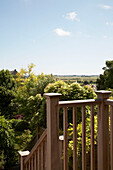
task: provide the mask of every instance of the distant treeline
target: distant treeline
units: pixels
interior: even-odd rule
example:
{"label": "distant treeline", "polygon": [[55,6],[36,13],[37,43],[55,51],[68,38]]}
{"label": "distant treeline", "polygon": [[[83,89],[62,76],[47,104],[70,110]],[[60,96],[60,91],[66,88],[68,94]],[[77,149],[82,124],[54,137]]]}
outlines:
{"label": "distant treeline", "polygon": [[53,75],[56,77],[98,77],[100,75]]}
{"label": "distant treeline", "polygon": [[56,79],[63,80],[63,81],[72,83],[76,81],[82,85],[91,84],[96,84],[97,78],[100,76],[96,75],[78,75],[80,76],[74,75],[55,75]]}

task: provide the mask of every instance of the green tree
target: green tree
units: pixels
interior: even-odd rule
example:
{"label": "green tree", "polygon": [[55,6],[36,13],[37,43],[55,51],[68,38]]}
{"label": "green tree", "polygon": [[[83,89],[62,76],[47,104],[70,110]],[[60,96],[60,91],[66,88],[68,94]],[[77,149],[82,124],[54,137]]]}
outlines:
{"label": "green tree", "polygon": [[[92,88],[87,86],[82,87],[79,83],[75,82],[71,84],[68,84],[61,80],[54,83],[51,83],[46,87],[44,91],[46,92],[44,93],[60,93],[63,95],[60,98],[61,101],[72,100],[78,100],[87,99],[91,99],[96,97],[96,95]],[[77,123],[80,123],[82,118],[81,119],[81,115],[80,113],[81,109],[80,107],[76,108],[78,109],[77,119]],[[72,122],[72,108],[68,108],[69,115],[68,118],[69,122]],[[59,125],[60,123],[60,129],[64,128],[62,126],[62,108],[60,111],[60,120]],[[41,111],[43,113],[44,113],[44,107],[43,108]],[[46,114],[45,116],[43,115],[43,117],[46,117]],[[44,102],[43,105],[44,106]],[[42,117],[42,114],[41,115]]]}
{"label": "green tree", "polygon": [[[43,102],[44,99],[43,98],[44,88],[50,83],[56,82],[55,81],[55,77],[52,75],[44,75],[43,73],[37,76],[36,76],[32,70],[33,70],[34,66],[34,64],[30,64],[32,65],[28,65],[28,69],[21,69],[17,76],[16,80],[18,85],[16,93],[16,98],[14,102],[15,102],[17,106],[17,110],[16,114],[21,114],[23,115],[25,120],[30,123],[30,127],[33,134],[35,134],[36,130],[36,129],[38,126],[39,125],[43,126],[43,124],[42,122],[45,122],[45,118],[40,114],[44,114],[40,111],[42,106],[41,106]],[[41,117],[43,117],[43,121],[41,122]]]}
{"label": "green tree", "polygon": [[0,116],[0,158],[1,156],[0,163],[2,168],[4,165],[4,163],[7,167],[15,163],[15,157],[14,142],[14,130],[12,128],[10,121],[7,120],[3,117],[5,116]]}
{"label": "green tree", "polygon": [[45,87],[50,83],[54,83],[56,80],[56,79],[52,74],[48,75],[44,75],[42,72],[39,76],[38,74],[37,81],[37,83],[34,89],[34,93],[37,94],[37,93],[43,95]]}
{"label": "green tree", "polygon": [[106,89],[110,88],[113,89],[113,60],[109,61],[106,61],[106,67],[103,68],[104,72],[103,74],[100,74],[99,79],[98,77],[96,84],[97,82],[97,89],[99,90]]}
{"label": "green tree", "polygon": [[51,83],[46,87],[44,91],[46,92],[44,93],[49,93],[53,92],[56,93],[60,93],[63,95],[60,98],[60,100],[71,100],[86,99],[90,99],[96,97],[96,95],[92,88],[87,86],[82,87],[79,83],[75,82],[70,84],[64,82],[64,81],[61,80],[54,83]]}
{"label": "green tree", "polygon": [[12,105],[12,101],[15,97],[16,83],[13,77],[9,71],[10,70],[1,70],[0,73],[0,115],[4,115],[6,117],[10,117],[11,119],[13,111],[12,108],[13,110]]}

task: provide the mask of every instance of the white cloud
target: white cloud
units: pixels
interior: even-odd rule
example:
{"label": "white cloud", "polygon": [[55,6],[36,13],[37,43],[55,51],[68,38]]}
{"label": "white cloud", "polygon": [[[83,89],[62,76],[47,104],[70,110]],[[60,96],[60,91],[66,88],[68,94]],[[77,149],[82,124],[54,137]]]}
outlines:
{"label": "white cloud", "polygon": [[60,28],[57,28],[54,30],[58,36],[70,36],[71,34],[71,32],[65,31],[64,30]]}
{"label": "white cloud", "polygon": [[103,38],[106,39],[109,37],[106,35],[104,35]]}
{"label": "white cloud", "polygon": [[107,25],[113,26],[113,22],[106,22],[106,26]]}
{"label": "white cloud", "polygon": [[81,21],[79,20],[81,19],[77,18],[77,13],[75,12],[69,12],[71,13],[66,13],[68,14],[64,15],[64,19],[65,18],[69,20],[73,20],[71,21],[75,20],[79,22]]}
{"label": "white cloud", "polygon": [[100,5],[100,7],[107,10],[112,9],[112,6],[108,5]]}

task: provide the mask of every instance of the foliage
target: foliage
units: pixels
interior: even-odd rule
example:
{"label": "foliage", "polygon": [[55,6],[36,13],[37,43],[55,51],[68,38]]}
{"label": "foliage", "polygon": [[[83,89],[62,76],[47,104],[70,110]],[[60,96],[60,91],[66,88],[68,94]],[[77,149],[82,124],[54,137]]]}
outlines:
{"label": "foliage", "polygon": [[56,93],[60,93],[63,95],[60,98],[60,100],[73,100],[84,99],[88,99],[96,97],[96,95],[93,90],[93,89],[87,86],[82,87],[81,85],[76,82],[72,83],[73,84],[68,84],[61,80],[54,83],[51,83],[46,87],[44,91],[46,92],[44,93],[49,93],[53,92]]}
{"label": "foliage", "polygon": [[100,74],[99,79],[98,77],[96,84],[97,82],[97,86],[98,90],[106,89],[110,88],[113,89],[113,60],[109,61],[106,61],[106,67],[103,68],[104,72],[103,74]]}
{"label": "foliage", "polygon": [[27,121],[23,120],[20,119],[17,123],[15,127],[15,131],[23,131],[29,129],[29,123]]}
{"label": "foliage", "polygon": [[42,120],[42,122],[45,118],[42,116],[43,114],[40,109],[44,99],[43,98],[44,88],[50,83],[55,82],[55,77],[54,79],[53,75],[44,75],[43,73],[40,75],[36,76],[33,72],[32,70],[34,66],[33,64],[29,65],[28,66],[28,70],[22,69],[20,71],[17,75],[16,81],[17,81],[18,86],[16,96],[16,98],[14,102],[17,106],[17,110],[16,114],[21,114],[23,115],[25,120],[30,123],[30,128],[34,135],[37,129],[35,128],[38,127],[38,124],[42,124],[40,125],[44,124],[39,122],[41,121],[38,120]]}
{"label": "foliage", "polygon": [[6,70],[1,70],[0,73],[0,113],[1,117],[3,115],[6,117],[10,117],[11,119],[12,115],[12,101],[15,97],[16,83],[13,77],[9,71],[8,70],[4,71]]}
{"label": "foliage", "polygon": [[5,116],[0,116],[0,148],[1,162],[4,163],[4,161],[7,166],[13,164],[15,161],[14,156],[15,158],[14,145],[14,130],[13,130],[10,122],[3,117]]}
{"label": "foliage", "polygon": [[21,69],[19,73],[17,75],[16,82],[17,80],[18,88],[18,92],[22,94],[20,95],[24,95],[25,97],[34,96],[37,94],[39,94],[43,95],[44,91],[44,88],[50,83],[51,83],[55,82],[55,78],[52,74],[50,75],[44,75],[42,72],[42,74],[37,76],[33,73],[32,69],[33,69],[35,65],[32,62],[31,65],[28,65],[28,70],[24,69]]}
{"label": "foliage", "polygon": [[5,160],[4,151],[1,151],[0,154],[0,168],[3,169],[4,169]]}
{"label": "foliage", "polygon": [[[4,71],[3,69],[0,73],[0,94],[3,96],[0,96],[1,103],[0,106],[0,114],[5,116],[5,118],[1,116],[0,123],[2,122],[0,132],[0,137],[1,141],[0,148],[0,159],[1,167],[5,163],[6,165],[10,165],[17,161],[17,150],[23,150],[27,148],[29,143],[34,135],[36,134],[38,125],[46,128],[46,100],[43,94],[44,92],[48,93],[53,92],[62,94],[60,100],[76,100],[94,98],[96,96],[94,92],[90,87],[86,86],[82,87],[76,82],[71,84],[63,81],[57,81],[56,83],[56,78],[52,75],[46,75],[42,74],[37,76],[32,71],[35,65],[32,62],[28,67],[28,69],[21,69],[17,74],[14,79],[8,70]],[[82,109],[78,108],[78,122],[80,125],[81,119],[81,114],[79,114]],[[60,109],[60,128],[62,123],[62,112]],[[23,120],[19,120],[13,119],[18,117],[20,114]],[[72,122],[72,114],[69,114],[69,121]],[[69,109],[69,113],[71,113],[72,109]]]}
{"label": "foliage", "polygon": [[17,128],[18,124],[24,122],[21,120],[13,120],[15,119],[9,120],[5,119],[4,116],[0,116],[0,168],[3,168],[5,166],[6,168],[11,166],[15,164],[17,162],[18,158],[17,150],[24,150],[28,145],[31,140],[32,136],[31,131],[27,129],[28,130],[24,130],[26,128],[22,127],[20,127],[24,129],[23,130],[19,128],[18,130]]}
{"label": "foliage", "polygon": [[34,89],[34,93],[37,94],[37,93],[43,95],[45,87],[50,83],[54,83],[55,82],[55,78],[52,74],[48,75],[44,75],[43,72],[40,76],[39,74],[37,78],[37,83]]}
{"label": "foliage", "polygon": [[29,130],[23,130],[25,131],[20,132],[22,131],[16,131],[15,136],[15,147],[16,151],[22,150],[26,150],[28,146],[30,141],[31,141],[32,137],[31,131]]}
{"label": "foliage", "polygon": [[[42,73],[41,75],[37,76],[33,73],[32,69],[34,68],[34,64],[30,63],[32,64],[28,65],[28,69],[21,69],[17,74],[14,79],[13,77],[8,70],[4,71],[4,70],[0,71],[0,114],[5,116],[5,118],[1,116],[0,123],[0,138],[1,142],[0,149],[0,162],[1,168],[5,162],[5,166],[9,166],[13,164],[13,163],[17,161],[17,150],[23,150],[27,148],[28,144],[36,133],[37,131],[38,125],[42,125],[43,126],[46,120],[45,115],[42,111],[41,113],[42,108],[45,108],[45,99],[43,98],[44,88],[51,82],[55,82],[55,77],[52,75],[45,75]],[[18,120],[12,118],[16,118],[19,114],[24,119],[22,120]]]}
{"label": "foliage", "polygon": [[37,96],[31,96],[25,99],[24,97],[22,101],[24,102],[19,101],[22,103],[19,103],[19,104],[18,112],[16,113],[24,115],[24,117],[28,122],[31,121],[31,120],[33,117],[34,116],[38,113],[39,108],[42,102],[42,98],[40,94],[35,95]]}
{"label": "foliage", "polygon": [[[61,80],[54,83],[51,83],[46,87],[44,91],[46,92],[44,93],[49,93],[53,92],[56,93],[60,93],[63,95],[60,98],[60,100],[65,100],[63,101],[70,100],[75,100],[88,99],[92,98],[91,99],[96,97],[96,95],[92,88],[87,86],[82,87],[81,85],[76,82],[75,82],[71,84],[65,83],[65,82]],[[69,114],[68,118],[69,122],[72,122],[72,108],[68,108],[68,112]],[[81,122],[81,113],[80,115],[81,108],[76,108],[78,109],[77,118],[78,116],[77,123],[79,123]],[[62,117],[62,109],[60,109],[60,122],[59,122],[61,130],[63,128],[62,125],[63,118]]]}

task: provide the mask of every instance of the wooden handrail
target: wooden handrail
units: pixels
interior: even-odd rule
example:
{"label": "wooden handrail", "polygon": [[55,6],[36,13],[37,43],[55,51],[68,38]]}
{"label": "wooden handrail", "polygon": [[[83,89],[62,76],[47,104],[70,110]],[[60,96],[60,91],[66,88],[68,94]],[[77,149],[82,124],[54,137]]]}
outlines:
{"label": "wooden handrail", "polygon": [[85,100],[78,100],[64,101],[59,101],[59,105],[60,109],[62,107],[72,107],[77,106],[90,105],[94,104],[95,105],[99,104],[101,101],[96,99],[97,100],[93,99],[87,99]]}
{"label": "wooden handrail", "polygon": [[26,158],[24,161],[24,165],[26,165],[26,164],[32,156],[33,154],[41,144],[43,141],[47,136],[47,128],[43,133],[40,138],[37,142],[32,149],[30,153]]}
{"label": "wooden handrail", "polygon": [[106,101],[105,99],[105,104],[108,105],[109,105],[113,106],[113,100],[109,99],[107,99]]}

